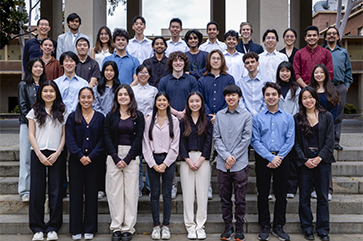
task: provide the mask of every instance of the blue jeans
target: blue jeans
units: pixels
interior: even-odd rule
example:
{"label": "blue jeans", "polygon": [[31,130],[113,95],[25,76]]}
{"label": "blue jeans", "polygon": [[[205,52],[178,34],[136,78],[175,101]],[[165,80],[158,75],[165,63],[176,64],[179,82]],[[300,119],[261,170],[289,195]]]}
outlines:
{"label": "blue jeans", "polygon": [[[139,191],[141,192],[143,188],[144,184],[143,183],[142,177],[143,178],[142,160],[142,155],[140,155],[139,173]],[[148,176],[148,172],[146,172],[145,183],[147,189],[150,190],[150,185]]]}
{"label": "blue jeans", "polygon": [[30,167],[31,151],[30,149],[31,145],[28,138],[28,128],[27,124],[20,124],[19,139],[19,153],[20,151],[19,160],[20,167],[19,169],[19,173],[18,192],[21,198],[24,194],[28,194],[29,196],[30,190]]}
{"label": "blue jeans", "polygon": [[[162,178],[162,184],[163,206],[163,225],[168,227],[169,223],[171,214],[171,208],[172,202],[171,193],[174,175],[175,169],[175,162],[173,164],[166,168],[164,173],[160,173],[151,168],[148,167],[147,170],[149,176],[151,195],[150,200],[154,226],[159,226],[160,224],[159,214],[160,210],[159,211],[160,183],[160,175]],[[164,154],[154,154],[154,158],[157,165],[161,164],[165,158],[167,154],[163,153]]]}

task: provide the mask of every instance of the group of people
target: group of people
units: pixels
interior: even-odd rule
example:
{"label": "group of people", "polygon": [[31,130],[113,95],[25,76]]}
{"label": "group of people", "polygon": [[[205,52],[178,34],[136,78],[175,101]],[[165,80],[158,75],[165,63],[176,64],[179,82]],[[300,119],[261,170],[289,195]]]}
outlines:
{"label": "group of people", "polygon": [[[279,52],[275,49],[279,39],[277,30],[267,29],[262,38],[265,49],[251,40],[253,29],[251,23],[241,22],[239,33],[231,29],[224,34],[224,43],[218,40],[218,24],[212,21],[207,24],[208,39],[203,45],[203,35],[196,29],[189,30],[181,40],[182,21],[175,17],[169,23],[170,41],[159,35],[151,40],[144,35],[147,21],[141,16],[136,16],[131,24],[136,36],[130,38],[127,30],[116,28],[112,34],[107,26],[100,27],[95,45],[91,50],[89,38],[80,32],[81,18],[74,12],[66,18],[69,31],[59,36],[57,42],[49,38],[50,21],[42,17],[37,23],[38,35],[25,43],[23,64],[26,76],[18,85],[20,113],[20,158],[19,193],[22,200],[29,203],[29,226],[34,233],[33,240],[55,240],[62,223],[63,211],[62,199],[67,196],[67,187],[69,183],[70,212],[70,231],[73,240],[92,239],[97,231],[97,201],[106,195],[111,218],[112,241],[130,241],[136,230],[138,200],[145,185],[150,192],[150,203],[153,222],[152,239],[170,239],[170,224],[172,200],[178,194],[175,175],[176,161],[180,160],[180,180],[182,189],[184,222],[188,239],[207,239],[205,228],[208,200],[213,198],[211,183],[212,162],[216,161],[218,188],[225,228],[220,240],[244,240],[243,224],[246,208],[249,150],[254,148],[258,207],[258,221],[261,226],[258,240],[268,240],[271,231],[282,240],[291,240],[282,228],[286,222],[286,198],[293,198],[299,186],[299,215],[304,237],[309,240],[314,239],[310,196],[316,196],[318,204],[315,231],[322,240],[329,240],[329,200],[332,196],[331,165],[334,161],[333,149],[343,150],[339,144],[341,124],[347,90],[352,82],[351,69],[348,52],[340,46],[339,33],[335,27],[329,27],[324,36],[324,47],[318,46],[319,32],[316,26],[308,26],[305,31],[306,47],[299,50],[294,46],[297,35],[295,30],[289,28],[282,34],[286,47]],[[270,223],[269,205],[271,177],[275,201],[273,227]],[[47,176],[50,219],[44,222],[44,208]],[[163,199],[163,219],[161,224],[159,201],[161,191]],[[142,167],[143,160],[148,165],[144,185]],[[235,227],[233,227],[232,193],[234,193],[234,211]],[[196,197],[197,211],[193,212]],[[68,158],[68,182],[66,172]]]}

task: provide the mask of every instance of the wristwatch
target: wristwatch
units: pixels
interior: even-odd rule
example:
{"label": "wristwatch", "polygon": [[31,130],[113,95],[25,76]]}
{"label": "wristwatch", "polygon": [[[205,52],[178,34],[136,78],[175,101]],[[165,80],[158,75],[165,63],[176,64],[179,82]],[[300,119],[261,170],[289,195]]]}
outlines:
{"label": "wristwatch", "polygon": [[320,162],[321,160],[322,162],[322,158],[319,156],[317,156]]}

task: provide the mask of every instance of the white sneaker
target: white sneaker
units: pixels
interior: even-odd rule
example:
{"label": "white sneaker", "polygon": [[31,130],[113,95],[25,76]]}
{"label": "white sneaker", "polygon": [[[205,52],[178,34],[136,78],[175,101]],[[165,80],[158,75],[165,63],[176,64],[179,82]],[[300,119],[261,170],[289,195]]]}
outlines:
{"label": "white sneaker", "polygon": [[332,199],[332,194],[329,193],[328,196],[328,201],[331,201]]}
{"label": "white sneaker", "polygon": [[82,235],[80,234],[75,234],[77,235],[72,235],[72,239],[75,240],[81,240],[82,239]]}
{"label": "white sneaker", "polygon": [[177,187],[178,186],[174,185],[172,187],[172,199],[175,199],[177,195]]}
{"label": "white sneaker", "polygon": [[36,232],[33,236],[32,240],[35,241],[40,240],[44,240],[44,236],[43,232]]}
{"label": "white sneaker", "polygon": [[311,194],[311,198],[317,199],[317,196],[316,191],[313,191]]}
{"label": "white sneaker", "polygon": [[101,191],[98,191],[98,199],[102,199],[105,195],[105,192]]}
{"label": "white sneaker", "polygon": [[90,233],[85,233],[84,236],[85,240],[92,240],[94,238],[94,234]]}
{"label": "white sneaker", "polygon": [[293,199],[294,198],[294,194],[290,193],[287,193],[286,197],[287,195],[287,198]]}
{"label": "white sneaker", "polygon": [[273,198],[271,194],[268,196],[268,200],[272,200]]}
{"label": "white sneaker", "polygon": [[171,235],[170,234],[170,230],[167,226],[163,226],[161,231],[161,235],[163,240],[166,240],[170,239]]}
{"label": "white sneaker", "polygon": [[29,194],[24,194],[21,198],[22,202],[29,202],[30,198]]}
{"label": "white sneaker", "polygon": [[208,200],[212,200],[213,198],[212,186],[210,186],[208,190]]}
{"label": "white sneaker", "polygon": [[154,240],[160,240],[160,234],[161,230],[159,226],[155,226],[157,227],[154,227],[152,231],[151,238]]}
{"label": "white sneaker", "polygon": [[193,240],[197,239],[197,235],[195,230],[188,230],[188,233],[187,238],[191,240]]}
{"label": "white sneaker", "polygon": [[196,232],[197,236],[197,239],[201,240],[206,239],[207,236],[205,231],[202,227],[200,230],[199,228]]}
{"label": "white sneaker", "polygon": [[51,231],[47,233],[47,239],[48,241],[53,240],[58,240],[58,236],[56,232],[55,231]]}

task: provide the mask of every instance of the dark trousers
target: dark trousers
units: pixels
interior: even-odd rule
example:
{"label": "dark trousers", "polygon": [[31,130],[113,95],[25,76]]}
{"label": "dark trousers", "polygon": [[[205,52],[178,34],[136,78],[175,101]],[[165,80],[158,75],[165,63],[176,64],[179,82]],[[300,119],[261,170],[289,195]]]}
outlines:
{"label": "dark trousers", "polygon": [[274,209],[274,226],[280,225],[284,226],[286,222],[286,208],[287,202],[286,197],[288,185],[289,171],[289,155],[286,156],[279,167],[275,169],[268,168],[267,166],[269,162],[268,160],[264,159],[255,152],[256,165],[255,169],[256,173],[258,208],[258,221],[261,226],[270,226],[270,217],[268,196],[270,192],[271,178],[271,174],[273,177],[273,190],[276,199]]}
{"label": "dark trousers", "polygon": [[[29,224],[30,228],[34,233],[39,232],[43,232],[47,233],[51,231],[58,232],[62,225],[63,205],[62,199],[63,197],[63,190],[62,185],[65,159],[65,152],[62,152],[61,154],[52,166],[46,166],[42,164],[33,150],[31,152],[31,174],[30,191],[29,214]],[[48,187],[49,209],[50,218],[47,224],[44,221],[44,207],[46,195],[46,186],[47,168],[48,170]],[[43,150],[42,153],[46,156],[51,155],[55,151]]]}
{"label": "dark trousers", "polygon": [[340,141],[341,131],[341,127],[344,111],[344,109],[346,101],[347,90],[345,85],[343,84],[337,84],[339,85],[335,85],[339,93],[341,100],[341,101],[339,104],[337,116],[334,123],[335,139],[335,143],[339,143]]}
{"label": "dark trousers", "polygon": [[107,156],[108,155],[104,154],[100,157],[100,162],[101,162],[99,166],[99,172],[98,170],[99,176],[98,187],[98,191],[102,191],[105,192],[105,188],[106,172],[106,160]]}
{"label": "dark trousers", "polygon": [[317,195],[316,223],[315,231],[319,234],[329,233],[329,206],[328,199],[329,179],[331,172],[331,164],[321,162],[316,168],[310,169],[304,165],[298,168],[299,190],[300,193],[299,198],[299,215],[301,227],[303,231],[313,231],[313,217],[310,204],[311,204],[311,200],[310,196],[313,180],[315,180],[315,188]]}
{"label": "dark trousers", "polygon": [[[151,168],[148,167],[147,170],[149,178],[151,195],[150,200],[151,204],[151,208],[153,220],[153,225],[156,226],[160,225],[159,211],[160,203],[159,205],[160,191],[160,175],[162,179],[163,210],[163,225],[168,226],[170,222],[171,210],[172,201],[171,194],[172,187],[175,170],[175,162],[173,164],[166,168],[164,173],[160,173]],[[164,154],[154,154],[154,158],[157,165],[160,165],[164,160],[167,154],[163,153]]]}
{"label": "dark trousers", "polygon": [[235,195],[235,213],[236,227],[240,227],[243,226],[245,213],[246,213],[246,202],[245,198],[247,190],[248,176],[248,165],[245,168],[239,171],[235,172],[224,172],[220,170],[217,170],[217,177],[218,181],[219,195],[221,199],[222,209],[222,216],[226,226],[228,228],[232,227],[232,223],[233,215],[232,210],[233,204],[231,199],[233,190]]}
{"label": "dark trousers", "polygon": [[294,149],[292,149],[289,155],[289,173],[288,188],[287,193],[295,194],[297,193],[298,181],[297,170],[296,157],[297,159],[296,153]]}
{"label": "dark trousers", "polygon": [[[89,164],[85,166],[79,161],[77,157],[70,156],[69,165],[69,173],[70,207],[70,232],[72,235],[81,234],[83,230],[86,233],[91,233],[93,234],[97,232],[98,198],[97,199],[98,192],[98,188],[99,171],[101,164],[100,160],[94,160]],[[83,216],[83,191],[85,191],[85,201],[84,218]],[[102,165],[104,164],[102,161]]]}

